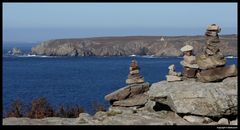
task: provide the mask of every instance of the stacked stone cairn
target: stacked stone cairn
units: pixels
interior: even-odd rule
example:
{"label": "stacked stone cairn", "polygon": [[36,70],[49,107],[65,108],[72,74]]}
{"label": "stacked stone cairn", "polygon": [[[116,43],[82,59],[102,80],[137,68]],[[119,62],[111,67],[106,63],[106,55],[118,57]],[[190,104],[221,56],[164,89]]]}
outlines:
{"label": "stacked stone cairn", "polygon": [[169,71],[167,76],[166,74],[166,78],[168,82],[179,81],[183,80],[182,79],[181,74],[182,76],[181,72],[176,72],[175,65],[173,64],[168,67]]}
{"label": "stacked stone cairn", "polygon": [[221,52],[219,48],[219,44],[220,42],[219,38],[218,33],[220,33],[221,29],[218,25],[214,24],[210,24],[212,25],[209,25],[205,34],[206,40],[206,45],[204,53],[196,57],[196,61],[199,67],[200,71],[197,75],[198,80],[202,82],[209,82],[220,81],[227,77],[234,76],[238,75],[237,74],[237,69],[236,65],[225,66],[226,62],[226,60],[224,56]]}
{"label": "stacked stone cairn", "polygon": [[137,62],[136,60],[132,60],[132,61],[129,68],[130,72],[129,73],[127,81],[126,79],[126,84],[130,84],[128,85],[132,84],[135,84],[144,83],[144,77],[140,75],[139,71],[140,67],[139,67]]}
{"label": "stacked stone cairn", "polygon": [[143,107],[148,100],[146,93],[149,89],[150,85],[148,82],[144,82],[144,77],[140,75],[139,71],[140,67],[138,65],[136,60],[132,60],[131,64],[129,69],[130,71],[128,75],[128,79],[126,81],[127,86],[121,88],[105,96],[105,100],[109,101],[113,108],[114,107],[134,107],[139,108]]}
{"label": "stacked stone cairn", "polygon": [[199,68],[197,64],[196,63],[196,58],[193,54],[193,47],[189,45],[186,45],[180,49],[183,53],[184,57],[183,55],[183,61],[180,62],[180,63],[183,67],[183,79],[192,78],[196,78],[196,73],[198,72],[198,68]]}

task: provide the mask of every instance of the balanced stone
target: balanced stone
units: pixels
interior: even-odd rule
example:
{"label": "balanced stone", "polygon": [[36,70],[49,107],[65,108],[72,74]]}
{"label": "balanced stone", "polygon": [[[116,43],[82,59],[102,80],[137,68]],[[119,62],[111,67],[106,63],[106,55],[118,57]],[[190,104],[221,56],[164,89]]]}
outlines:
{"label": "balanced stone", "polygon": [[166,75],[166,80],[169,82],[177,81],[181,81],[182,79],[182,77],[169,75]]}
{"label": "balanced stone", "polygon": [[188,45],[185,46],[180,49],[182,51],[184,56],[183,57],[183,61],[180,62],[180,63],[183,67],[183,77],[188,78],[194,78],[196,75],[197,71],[199,67],[197,64],[196,59],[196,57],[192,54],[193,48],[192,46]]}
{"label": "balanced stone", "polygon": [[176,72],[175,67],[175,65],[173,64],[168,67],[169,71],[167,76],[166,74],[166,77],[167,81],[171,82],[174,81],[181,81],[182,80],[181,73],[180,72]]}
{"label": "balanced stone", "polygon": [[212,25],[208,25],[207,31],[214,31],[219,33],[221,30],[221,29],[218,25],[214,24],[210,24]]}
{"label": "balanced stone", "polygon": [[132,61],[129,68],[130,72],[129,73],[127,81],[126,79],[126,84],[135,84],[144,83],[144,77],[140,75],[139,69],[141,68],[139,67],[136,60],[132,60]]}
{"label": "balanced stone", "polygon": [[132,79],[127,79],[126,82],[128,84],[133,84],[138,83],[136,84],[140,83],[144,83],[144,79],[142,78],[130,78]]}
{"label": "balanced stone", "polygon": [[134,71],[130,71],[130,74],[139,74],[139,70],[132,70]]}
{"label": "balanced stone", "polygon": [[184,60],[180,62],[181,65],[185,67],[191,68],[195,68],[195,69],[199,68],[197,64],[196,63],[196,57],[194,56],[186,56],[186,54],[183,58]]}

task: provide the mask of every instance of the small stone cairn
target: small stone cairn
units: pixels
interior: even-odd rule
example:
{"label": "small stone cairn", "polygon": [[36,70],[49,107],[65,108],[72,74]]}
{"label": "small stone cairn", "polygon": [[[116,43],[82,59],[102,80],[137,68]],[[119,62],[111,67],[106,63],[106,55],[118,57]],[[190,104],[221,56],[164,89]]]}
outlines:
{"label": "small stone cairn", "polygon": [[180,62],[180,63],[183,67],[183,77],[184,79],[189,78],[196,78],[196,74],[198,70],[199,66],[196,63],[196,58],[193,54],[193,47],[189,45],[186,45],[180,49],[183,53],[184,57],[183,55],[183,61]]}
{"label": "small stone cairn", "polygon": [[181,72],[176,72],[175,67],[175,65],[173,64],[168,67],[169,71],[167,76],[166,74],[166,78],[168,82],[179,81],[183,80],[182,79],[181,74],[182,76]]}
{"label": "small stone cairn", "polygon": [[140,67],[138,65],[136,60],[132,60],[132,61],[129,68],[130,72],[129,73],[127,81],[126,79],[126,84],[130,85],[131,84],[137,84],[144,83],[144,77],[140,75],[139,71]]}
{"label": "small stone cairn", "polygon": [[143,107],[144,105],[148,100],[146,93],[149,89],[150,85],[150,83],[146,82],[144,82],[144,77],[140,75],[139,70],[140,69],[138,65],[136,60],[132,60],[129,70],[130,70],[128,77],[128,78],[126,81],[127,86],[121,88],[105,96],[105,100],[109,101],[113,108],[114,107]]}

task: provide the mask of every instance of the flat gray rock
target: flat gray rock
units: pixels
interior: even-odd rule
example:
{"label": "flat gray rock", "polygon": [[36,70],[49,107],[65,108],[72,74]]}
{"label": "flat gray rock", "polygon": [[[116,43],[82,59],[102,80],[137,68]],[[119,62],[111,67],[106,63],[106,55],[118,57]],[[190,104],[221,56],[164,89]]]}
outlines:
{"label": "flat gray rock", "polygon": [[113,103],[113,106],[121,106],[126,107],[139,106],[143,105],[147,102],[148,98],[147,96],[143,94],[138,94],[140,95],[137,95],[133,97],[129,98],[125,100],[123,100],[117,101]]}
{"label": "flat gray rock", "polygon": [[115,101],[124,100],[124,99],[132,97],[136,95],[141,94],[149,90],[150,85],[147,81],[146,83],[138,84],[126,85],[128,86],[119,89],[105,96],[105,100],[110,101]]}
{"label": "flat gray rock", "polygon": [[156,83],[152,84],[147,94],[151,100],[164,104],[168,105],[171,109],[177,113],[181,113],[198,115],[207,116],[212,116],[233,115],[237,115],[237,77],[229,77],[221,82],[215,83],[205,83],[197,82],[194,80],[186,80],[179,82],[171,82],[163,81]]}

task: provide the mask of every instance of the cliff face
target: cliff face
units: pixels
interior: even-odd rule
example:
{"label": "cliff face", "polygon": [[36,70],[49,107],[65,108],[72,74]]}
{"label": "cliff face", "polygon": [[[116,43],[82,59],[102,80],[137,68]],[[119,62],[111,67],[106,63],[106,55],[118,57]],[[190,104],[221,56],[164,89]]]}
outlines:
{"label": "cliff face", "polygon": [[[180,56],[181,54],[180,48],[186,44],[192,45],[194,48],[195,55],[203,51],[205,43],[205,39],[204,36],[188,36],[168,37],[164,37],[164,41],[161,36],[130,36],[128,37],[102,37],[94,38],[72,39],[60,39],[45,41],[32,49],[33,54],[41,55],[58,56],[95,56],[93,55],[100,56],[123,56],[135,54],[136,55],[145,55],[166,56]],[[220,48],[224,55],[230,55],[237,56],[237,35],[226,35],[220,37],[221,43],[219,44]]]}

